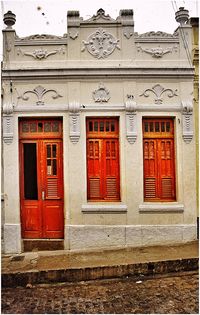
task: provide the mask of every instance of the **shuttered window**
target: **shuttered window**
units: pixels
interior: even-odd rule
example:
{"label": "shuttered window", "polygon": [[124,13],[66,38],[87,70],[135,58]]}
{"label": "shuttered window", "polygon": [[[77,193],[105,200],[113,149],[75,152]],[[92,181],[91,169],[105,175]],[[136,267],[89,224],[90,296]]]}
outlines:
{"label": "shuttered window", "polygon": [[114,200],[118,201],[120,199],[119,176],[119,123],[117,118],[88,118],[87,121],[87,177],[88,193],[87,191],[88,200],[98,201],[101,200]]}
{"label": "shuttered window", "polygon": [[145,201],[173,201],[176,199],[175,188],[175,168],[174,145],[174,130],[173,119],[166,119],[162,118],[158,119],[150,119],[145,118],[147,119],[143,119],[143,142],[144,164],[144,197]]}

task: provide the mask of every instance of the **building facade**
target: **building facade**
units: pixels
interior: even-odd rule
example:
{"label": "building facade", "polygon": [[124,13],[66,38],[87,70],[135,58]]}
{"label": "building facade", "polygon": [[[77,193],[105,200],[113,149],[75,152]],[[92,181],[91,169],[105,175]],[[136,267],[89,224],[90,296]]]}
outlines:
{"label": "building facade", "polygon": [[189,57],[192,47],[192,26],[187,23],[189,16],[187,9],[180,8],[176,15],[176,21],[180,24],[173,34],[161,32],[148,32],[140,35],[134,31],[133,10],[121,10],[117,19],[113,19],[101,8],[91,19],[83,20],[77,11],[67,11],[67,33],[60,37],[52,35],[32,35],[20,39],[13,28],[16,16],[10,11],[4,15],[4,21],[7,26],[3,31],[3,52],[2,77],[3,177],[4,213],[3,217],[4,253],[19,253],[31,247],[35,243],[60,244],[66,249],[91,249],[130,246],[141,246],[185,242],[196,239],[196,157],[193,103],[193,88],[194,68]]}

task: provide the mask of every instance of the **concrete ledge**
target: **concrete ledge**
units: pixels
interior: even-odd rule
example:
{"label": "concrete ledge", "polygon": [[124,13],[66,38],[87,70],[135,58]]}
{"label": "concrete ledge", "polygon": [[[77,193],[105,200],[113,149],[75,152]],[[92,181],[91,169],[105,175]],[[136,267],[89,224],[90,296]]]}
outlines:
{"label": "concrete ledge", "polygon": [[139,205],[139,211],[140,213],[147,212],[167,212],[165,213],[172,212],[183,212],[184,210],[184,206],[183,204],[175,203],[170,203],[166,204],[160,203],[146,203]]}
{"label": "concrete ledge", "polygon": [[25,286],[28,284],[55,283],[56,282],[76,282],[81,281],[119,277],[131,276],[148,275],[161,274],[174,272],[187,271],[191,271],[198,270],[198,258],[191,258],[189,259],[182,259],[172,260],[153,262],[130,264],[125,265],[105,266],[97,267],[75,268],[69,269],[32,271],[27,272],[7,273],[2,273],[2,287],[8,287]]}
{"label": "concrete ledge", "polygon": [[88,204],[82,205],[82,212],[85,213],[122,213],[127,212],[127,205],[119,203],[120,204],[103,204],[105,205],[97,204]]}

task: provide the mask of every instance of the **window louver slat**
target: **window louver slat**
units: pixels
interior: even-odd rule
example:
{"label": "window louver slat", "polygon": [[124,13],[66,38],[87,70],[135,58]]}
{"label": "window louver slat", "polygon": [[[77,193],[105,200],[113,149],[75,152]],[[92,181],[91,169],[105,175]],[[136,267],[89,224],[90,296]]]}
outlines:
{"label": "window louver slat", "polygon": [[47,181],[47,197],[55,197],[53,198],[58,197],[58,183],[57,178],[48,178]]}

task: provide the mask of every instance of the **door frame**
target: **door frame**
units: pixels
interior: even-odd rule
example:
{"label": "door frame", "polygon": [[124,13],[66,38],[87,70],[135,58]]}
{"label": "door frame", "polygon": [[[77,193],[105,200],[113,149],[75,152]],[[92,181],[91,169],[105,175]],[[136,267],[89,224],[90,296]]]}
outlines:
{"label": "door frame", "polygon": [[[20,210],[21,226],[22,238],[37,239],[50,239],[48,238],[57,239],[64,239],[64,178],[63,174],[64,170],[63,159],[63,134],[62,129],[63,123],[61,117],[35,118],[26,118],[19,119],[19,173],[20,201]],[[37,196],[39,216],[38,223],[41,227],[41,231],[34,233],[38,235],[33,236],[34,232],[30,232],[31,236],[25,236],[23,213],[24,209],[22,209],[25,200],[24,195],[25,191],[24,190],[24,143],[36,143],[36,153],[37,159],[36,164],[37,174],[41,174],[37,177],[37,190],[38,196]],[[62,181],[62,189],[58,191],[60,191],[60,198],[55,199],[45,198],[43,203],[42,196],[42,183],[44,183],[44,178],[42,178],[41,169],[45,173],[44,169],[46,164],[45,157],[46,156],[43,151],[45,147],[45,143],[49,143],[54,142],[60,143],[59,146],[60,158],[59,156],[61,182],[59,181],[59,186]],[[46,218],[44,218],[47,205],[47,202],[55,204],[56,199],[61,206],[61,218],[59,214],[60,219],[61,233],[57,233],[56,237],[47,236],[48,232],[45,222],[46,222]],[[22,131],[22,126],[23,122],[28,122],[29,124],[32,122],[43,123],[47,121],[50,122],[59,121],[59,125],[61,129],[58,134],[51,133],[45,134],[46,133],[26,134],[24,135]],[[43,162],[43,166],[40,166],[40,162],[38,156],[42,156]],[[29,200],[31,205],[32,201],[27,199],[27,204]]]}

